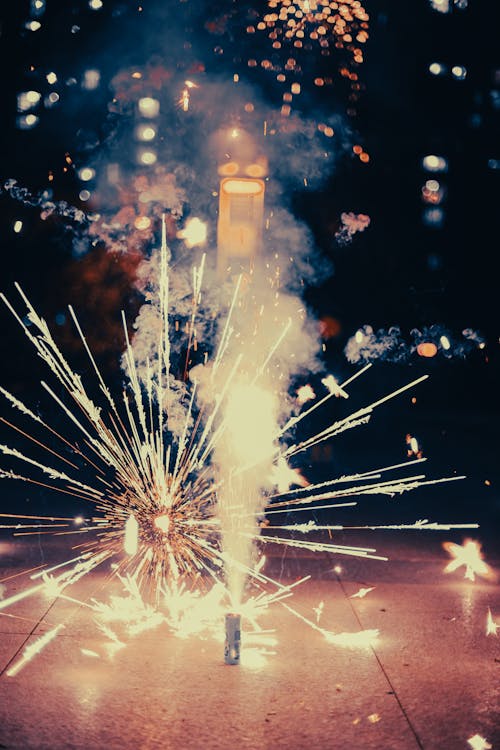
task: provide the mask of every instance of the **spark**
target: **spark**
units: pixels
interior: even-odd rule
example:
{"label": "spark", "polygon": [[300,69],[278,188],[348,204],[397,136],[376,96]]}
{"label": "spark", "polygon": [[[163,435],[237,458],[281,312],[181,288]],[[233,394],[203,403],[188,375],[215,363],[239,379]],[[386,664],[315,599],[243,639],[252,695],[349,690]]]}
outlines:
{"label": "spark", "polygon": [[478,734],[474,734],[476,735],[470,737],[467,741],[470,746],[473,750],[491,750],[492,746],[485,738]]}
{"label": "spark", "polygon": [[320,601],[317,607],[314,607],[313,610],[315,612],[316,618],[316,623],[319,624],[320,619],[324,609],[324,601]]}
{"label": "spark", "polygon": [[322,383],[328,390],[330,394],[338,396],[342,396],[344,398],[348,398],[348,394],[340,387],[337,380],[334,376],[330,374],[325,378],[322,379]]}
{"label": "spark", "polygon": [[284,458],[279,457],[273,467],[271,477],[273,484],[277,487],[279,492],[282,493],[287,491],[291,485],[300,485],[301,487],[305,487],[310,483],[303,477],[298,469],[290,468]]}
{"label": "spark", "polygon": [[483,546],[478,542],[474,540],[468,539],[461,546],[451,542],[444,542],[443,547],[453,559],[448,564],[443,571],[447,573],[453,572],[464,565],[465,570],[464,577],[471,581],[475,581],[475,576],[478,575],[485,578],[490,578],[494,575],[491,569],[484,561],[481,550]]}
{"label": "spark", "polygon": [[379,629],[368,629],[352,633],[345,632],[337,633],[325,629],[307,618],[284,602],[281,602],[281,606],[314,630],[318,632],[325,638],[328,643],[344,647],[357,648],[369,648],[374,645],[379,636]]}
{"label": "spark", "polygon": [[491,609],[488,607],[487,617],[486,630],[486,635],[497,635],[497,630],[500,628],[500,624],[496,623],[493,618],[491,613]]}
{"label": "spark", "polygon": [[183,89],[181,97],[179,103],[185,113],[189,110],[190,97],[189,90],[187,87]]}
{"label": "spark", "polygon": [[315,392],[310,385],[305,385],[296,390],[296,394],[297,398],[297,402],[302,405],[308,401],[313,400],[316,396]]}
{"label": "spark", "polygon": [[92,658],[101,658],[99,654],[95,651],[89,649],[83,648],[81,648],[80,651],[83,655]]}
{"label": "spark", "polygon": [[349,597],[352,598],[363,598],[369,593],[375,589],[375,587],[371,587],[365,588],[362,587],[354,594]]}

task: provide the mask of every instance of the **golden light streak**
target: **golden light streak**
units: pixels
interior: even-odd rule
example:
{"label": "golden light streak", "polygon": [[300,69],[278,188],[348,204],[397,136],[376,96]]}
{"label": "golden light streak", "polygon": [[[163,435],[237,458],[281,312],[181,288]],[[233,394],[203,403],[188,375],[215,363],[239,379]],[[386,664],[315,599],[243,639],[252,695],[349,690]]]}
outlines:
{"label": "golden light streak", "polygon": [[281,606],[310,627],[321,634],[326,639],[328,643],[344,647],[359,648],[369,648],[374,645],[379,636],[379,629],[369,629],[352,633],[342,632],[344,633],[336,633],[326,630],[307,618],[285,603],[281,601]]}
{"label": "golden light streak", "polygon": [[375,587],[361,587],[356,593],[350,596],[350,598],[363,598],[369,593],[375,589]]}
{"label": "golden light streak", "polygon": [[59,624],[32,643],[26,646],[20,659],[15,662],[6,672],[7,677],[14,677],[38,654],[53,640],[64,627],[64,624]]}

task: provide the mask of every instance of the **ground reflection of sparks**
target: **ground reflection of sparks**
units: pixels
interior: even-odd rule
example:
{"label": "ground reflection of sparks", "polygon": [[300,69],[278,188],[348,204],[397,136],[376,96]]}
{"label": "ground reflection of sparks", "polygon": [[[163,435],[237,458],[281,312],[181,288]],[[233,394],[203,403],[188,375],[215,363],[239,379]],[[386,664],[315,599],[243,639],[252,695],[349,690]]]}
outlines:
{"label": "ground reflection of sparks", "polygon": [[461,546],[451,542],[444,542],[443,547],[453,558],[444,569],[445,573],[453,572],[464,565],[465,570],[464,577],[469,580],[474,581],[476,575],[486,578],[491,578],[493,575],[493,571],[484,561],[483,556],[481,551],[482,547],[480,543],[473,540],[468,539]]}
{"label": "ground reflection of sparks", "polygon": [[63,624],[59,624],[29,645],[25,648],[21,657],[15,661],[13,665],[9,667],[6,673],[8,677],[14,677],[39,653],[55,638],[64,626]]}

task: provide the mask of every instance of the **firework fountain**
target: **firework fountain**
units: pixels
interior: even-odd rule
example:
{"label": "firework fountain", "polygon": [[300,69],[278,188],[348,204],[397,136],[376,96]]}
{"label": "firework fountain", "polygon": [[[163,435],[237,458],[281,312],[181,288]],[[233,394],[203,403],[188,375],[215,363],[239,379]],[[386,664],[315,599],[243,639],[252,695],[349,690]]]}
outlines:
{"label": "firework fountain", "polygon": [[[73,307],[68,309],[95,378],[88,383],[71,367],[49,329],[18,284],[22,311],[3,294],[2,299],[53,378],[40,385],[68,428],[65,432],[3,387],[0,393],[20,421],[1,420],[26,446],[0,445],[4,459],[17,467],[0,469],[0,478],[23,482],[83,500],[89,510],[76,522],[70,514],[60,516],[3,514],[4,526],[18,536],[57,534],[75,542],[64,560],[25,573],[29,582],[17,593],[0,600],[2,613],[23,599],[46,592],[68,599],[71,586],[100,567],[121,583],[124,595],[88,603],[110,654],[123,647],[127,636],[166,622],[171,632],[182,636],[207,631],[220,640],[226,619],[226,663],[239,663],[241,622],[245,631],[243,643],[273,644],[273,637],[259,626],[259,614],[278,603],[333,643],[365,644],[377,634],[373,630],[354,634],[331,633],[297,612],[289,602],[295,587],[308,577],[287,585],[265,574],[265,545],[386,561],[374,548],[335,543],[332,533],[353,529],[448,530],[452,528],[475,528],[475,524],[445,524],[419,520],[412,524],[354,525],[315,522],[314,512],[354,507],[362,496],[378,494],[392,496],[427,485],[461,478],[427,479],[421,471],[422,457],[309,484],[297,466],[310,448],[369,422],[374,411],[426,379],[418,378],[335,421],[308,437],[299,436],[319,411],[339,397],[347,400],[351,384],[370,370],[368,363],[341,384],[332,377],[324,380],[328,394],[318,399],[309,385],[290,397],[291,376],[314,369],[317,345],[301,299],[286,289],[289,277],[302,276],[294,256],[304,238],[290,214],[274,204],[265,218],[263,202],[267,162],[241,127],[228,127],[227,112],[212,112],[210,101],[221,95],[221,86],[187,79],[180,84],[177,76],[170,85],[177,88],[176,107],[186,118],[209,109],[219,159],[220,199],[217,272],[203,256],[191,268],[191,288],[186,290],[171,260],[164,217],[161,246],[137,271],[146,277],[147,299],[134,324],[133,337],[123,315],[125,388],[119,398],[108,388]],[[236,74],[230,96],[264,136],[267,153],[287,151],[288,159],[274,158],[274,168],[308,181],[315,173],[313,153],[331,159],[325,145],[334,135],[333,119],[318,123],[292,115],[290,101],[304,91],[298,81],[307,60],[299,62],[306,35],[325,53],[344,44],[351,63],[339,71],[350,83],[354,100],[360,87],[357,74],[348,66],[362,62],[360,46],[367,38],[367,16],[360,3],[320,2],[272,2],[263,20],[246,32],[267,31],[274,50],[294,48],[298,57],[261,62],[263,69],[275,72],[278,83],[290,82],[279,117],[261,104],[255,107],[243,85],[235,96]],[[62,214],[89,226],[89,233],[119,252],[152,240],[160,211],[168,206],[168,221],[178,228],[188,190],[178,184],[188,167],[169,166],[134,182],[138,207],[124,206],[112,220],[45,200],[37,202],[45,214]],[[173,74],[153,69],[120,72],[114,80],[113,108],[137,107],[140,122],[133,124],[141,166],[152,166],[158,155],[149,144],[158,129],[159,100],[151,95]],[[208,227],[192,215],[178,234],[190,248],[205,243]],[[55,638],[64,625],[58,624],[30,647],[8,673],[12,676]],[[368,216],[345,214],[345,236],[368,227]],[[218,324],[209,332],[200,312],[208,296]],[[204,361],[192,362],[203,331],[206,336]],[[185,337],[179,346],[177,311],[183,307]],[[31,205],[32,197],[9,184],[11,195]],[[294,137],[306,139],[309,148],[294,152]],[[174,375],[181,351],[184,378]],[[315,74],[314,85],[320,89],[330,81]],[[271,141],[278,132],[283,141],[278,148]],[[265,242],[260,234],[263,224],[269,230]]]}
{"label": "firework fountain", "polygon": [[[104,382],[73,309],[69,310],[94,370],[104,405],[98,405],[58,348],[44,320],[36,312],[20,287],[16,287],[27,312],[22,316],[3,294],[2,299],[66,395],[61,397],[49,383],[41,381],[44,390],[80,434],[84,444],[67,438],[3,388],[2,395],[16,412],[62,446],[58,450],[42,438],[3,419],[4,423],[51,456],[47,463],[31,458],[29,452],[1,445],[2,453],[29,467],[29,474],[3,469],[1,478],[28,482],[86,500],[90,510],[83,525],[74,528],[73,518],[9,516],[15,523],[15,534],[62,533],[79,537],[68,559],[35,573],[36,583],[0,602],[2,611],[19,600],[48,589],[65,598],[65,589],[100,566],[111,564],[126,590],[126,598],[116,598],[112,604],[96,603],[92,605],[103,620],[129,620],[135,628],[152,627],[165,618],[175,632],[190,633],[202,627],[214,628],[227,608],[243,614],[248,627],[258,634],[257,612],[292,595],[291,587],[269,578],[263,571],[264,557],[258,558],[256,545],[279,544],[310,550],[384,560],[374,549],[303,539],[305,535],[347,528],[336,524],[318,525],[313,521],[280,525],[273,520],[291,513],[356,505],[358,496],[378,493],[393,495],[427,484],[456,479],[426,480],[422,473],[408,473],[421,459],[308,485],[286,463],[313,445],[367,422],[376,407],[420,383],[421,377],[298,443],[285,439],[297,424],[351,383],[363,370],[299,413],[284,419],[277,395],[287,387],[278,352],[297,322],[288,317],[290,300],[284,299],[285,321],[273,309],[269,320],[258,303],[267,336],[253,320],[251,330],[238,328],[238,310],[248,320],[248,301],[241,300],[241,278],[236,282],[229,311],[212,362],[193,368],[191,393],[177,441],[169,430],[169,412],[176,416],[179,396],[172,383],[169,335],[169,253],[164,232],[158,259],[159,278],[156,310],[160,317],[155,361],[146,362],[146,381],[139,378],[134,350],[125,325],[127,383],[119,406]],[[226,661],[237,664],[239,648],[239,615],[227,615],[226,624],[229,643]],[[194,268],[193,321],[202,295],[202,267]],[[446,529],[464,526],[421,522],[390,528]],[[385,473],[405,469],[403,478],[384,479]],[[101,630],[115,643],[118,636],[102,622]],[[271,518],[262,534],[259,521]],[[23,665],[38,649],[23,655]],[[52,640],[44,636],[40,649]],[[319,629],[328,637],[335,635]]]}

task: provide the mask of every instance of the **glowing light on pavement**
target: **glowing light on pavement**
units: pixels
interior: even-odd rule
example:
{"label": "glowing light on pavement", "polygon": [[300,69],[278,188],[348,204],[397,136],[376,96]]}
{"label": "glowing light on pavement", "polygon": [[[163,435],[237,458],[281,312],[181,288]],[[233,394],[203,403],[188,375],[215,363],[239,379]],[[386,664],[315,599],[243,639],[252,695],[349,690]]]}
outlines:
{"label": "glowing light on pavement", "polygon": [[369,587],[367,588],[361,588],[354,594],[349,597],[351,598],[363,598],[369,593],[375,589],[375,587]]}
{"label": "glowing light on pavement", "polygon": [[64,627],[64,624],[59,624],[32,643],[26,646],[21,657],[5,672],[8,677],[14,677],[38,654],[53,640]]}
{"label": "glowing light on pavement", "polygon": [[453,559],[444,569],[445,573],[453,572],[463,566],[465,567],[464,578],[474,581],[476,575],[487,578],[493,577],[493,572],[490,567],[484,561],[481,550],[482,546],[478,541],[468,539],[461,546],[451,542],[444,542],[443,547]]}
{"label": "glowing light on pavement", "polygon": [[467,741],[472,750],[491,750],[493,746],[482,736],[478,734],[473,735],[475,736],[470,737]]}
{"label": "glowing light on pavement", "polygon": [[492,615],[490,608],[488,608],[487,616],[486,631],[486,635],[497,635],[497,631],[500,627],[500,624],[495,622]]}

